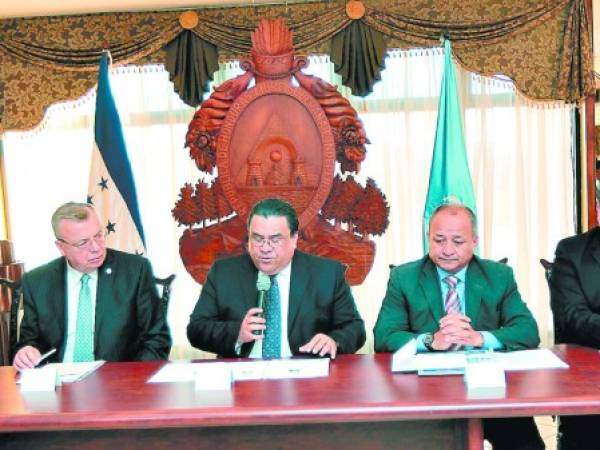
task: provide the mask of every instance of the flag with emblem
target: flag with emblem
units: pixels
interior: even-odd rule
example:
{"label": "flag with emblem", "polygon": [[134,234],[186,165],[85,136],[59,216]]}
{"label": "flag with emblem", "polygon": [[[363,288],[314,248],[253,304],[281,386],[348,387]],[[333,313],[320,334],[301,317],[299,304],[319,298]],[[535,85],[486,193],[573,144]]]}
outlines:
{"label": "flag with emblem", "polygon": [[451,55],[451,44],[449,40],[444,41],[444,69],[439,102],[436,133],[432,160],[430,168],[429,185],[425,205],[423,220],[423,246],[425,253],[428,252],[428,238],[429,222],[434,210],[444,203],[459,203],[471,209],[476,216],[476,203],[469,168],[464,137],[460,104],[457,90],[455,70]]}
{"label": "flag with emblem", "polygon": [[96,98],[95,123],[95,144],[93,149],[87,202],[93,205],[104,228],[108,247],[132,253],[144,254],[145,248],[144,235],[138,205],[134,180],[126,149],[121,123],[113,96],[111,92],[109,77],[109,51],[104,51],[101,57]]}

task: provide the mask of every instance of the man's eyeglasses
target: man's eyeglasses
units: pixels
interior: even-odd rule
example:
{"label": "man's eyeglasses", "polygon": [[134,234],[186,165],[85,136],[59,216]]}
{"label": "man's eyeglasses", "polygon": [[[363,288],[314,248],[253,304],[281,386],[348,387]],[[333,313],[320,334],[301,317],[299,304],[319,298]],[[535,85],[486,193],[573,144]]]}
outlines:
{"label": "man's eyeglasses", "polygon": [[262,247],[264,244],[268,244],[272,248],[276,248],[282,245],[286,238],[284,236],[278,235],[267,238],[260,235],[254,235],[254,234],[250,236],[250,240],[252,244],[258,247]]}
{"label": "man's eyeglasses", "polygon": [[102,243],[105,239],[105,235],[103,230],[100,230],[99,232],[90,238],[84,239],[80,241],[73,243],[67,241],[62,238],[58,237],[57,236],[57,240],[61,242],[71,246],[77,249],[86,250],[91,249],[93,242],[98,243]]}

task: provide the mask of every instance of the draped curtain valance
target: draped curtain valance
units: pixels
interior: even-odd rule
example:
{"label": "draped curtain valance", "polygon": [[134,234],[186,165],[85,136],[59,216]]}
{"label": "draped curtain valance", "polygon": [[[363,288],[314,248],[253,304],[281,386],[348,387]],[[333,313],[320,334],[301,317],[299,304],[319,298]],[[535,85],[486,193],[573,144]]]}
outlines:
{"label": "draped curtain valance", "polygon": [[591,26],[587,19],[584,0],[523,0],[416,0],[412,2],[373,0],[365,2],[365,14],[354,21],[347,16],[344,2],[322,2],[292,5],[206,9],[195,10],[200,20],[191,30],[184,29],[179,22],[180,11],[99,14],[74,16],[0,20],[0,130],[31,128],[40,122],[47,107],[54,102],[79,97],[93,87],[96,81],[100,54],[105,45],[110,49],[115,63],[165,63],[177,92],[186,103],[197,106],[217,66],[218,59],[224,60],[242,56],[250,50],[250,34],[262,18],[284,17],[294,36],[298,53],[329,53],[342,80],[357,95],[368,95],[384,67],[384,56],[387,48],[435,47],[440,45],[440,36],[445,35],[452,40],[455,57],[469,70],[486,75],[503,74],[513,79],[521,92],[534,99],[576,101],[594,92],[592,69]]}

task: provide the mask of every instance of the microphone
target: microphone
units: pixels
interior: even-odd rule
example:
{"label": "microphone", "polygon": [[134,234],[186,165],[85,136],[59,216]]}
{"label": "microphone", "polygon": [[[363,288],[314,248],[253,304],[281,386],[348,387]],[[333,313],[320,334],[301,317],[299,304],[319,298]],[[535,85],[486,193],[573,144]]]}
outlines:
{"label": "microphone", "polygon": [[[258,293],[258,307],[264,310],[264,301],[265,293],[270,289],[271,285],[271,278],[265,273],[259,270],[257,277],[256,286]],[[255,335],[263,335],[263,330],[254,330],[253,333]],[[260,313],[255,316],[259,317],[263,317],[263,313]]]}

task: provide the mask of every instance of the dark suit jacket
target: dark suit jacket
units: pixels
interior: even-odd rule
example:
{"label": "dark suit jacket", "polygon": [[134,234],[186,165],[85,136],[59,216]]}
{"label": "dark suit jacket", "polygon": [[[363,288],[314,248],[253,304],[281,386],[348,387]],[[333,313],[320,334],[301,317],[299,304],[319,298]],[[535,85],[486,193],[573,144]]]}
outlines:
{"label": "dark suit jacket", "polygon": [[[168,358],[171,344],[171,339],[154,282],[150,264],[144,257],[107,249],[106,261],[98,270],[95,319],[94,348],[95,359],[111,361],[154,360]],[[67,317],[66,284],[66,259],[61,257],[25,274],[22,279],[24,308],[24,314],[20,329],[19,348],[28,345],[34,346],[43,353],[55,347],[58,351],[51,360],[62,361],[66,342],[67,320],[74,320]]]}
{"label": "dark suit jacket", "polygon": [[572,343],[600,348],[600,228],[596,227],[585,233],[564,239],[558,243],[550,281],[551,305],[554,317],[556,341],[562,343]]}
{"label": "dark suit jacket", "polygon": [[[539,337],[537,325],[531,313],[521,298],[511,268],[506,265],[474,256],[467,269],[465,284],[465,313],[472,321],[472,329],[491,332],[508,350],[534,348],[539,345]],[[438,331],[439,320],[445,315],[439,279],[434,263],[427,257],[394,268],[391,272],[387,290],[374,330],[375,344],[375,351],[395,351],[419,334]]]}
{"label": "dark suit jacket", "polygon": [[[288,323],[288,338],[292,354],[299,354],[298,348],[307,343],[317,333],[327,334],[338,343],[338,353],[353,353],[361,347],[365,340],[365,332],[364,323],[357,311],[350,289],[345,280],[343,266],[337,262],[296,251],[292,261],[290,281]],[[237,357],[234,350],[242,321],[249,308],[257,306],[257,296],[256,281],[258,272],[249,255],[239,256],[216,261],[210,270],[198,301],[190,318],[187,333],[190,343],[197,348],[227,357]],[[247,356],[251,350],[252,342],[242,345],[241,356]]]}

